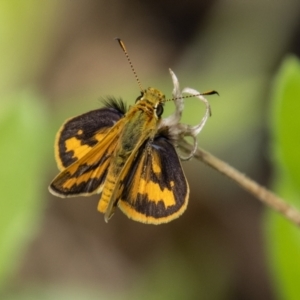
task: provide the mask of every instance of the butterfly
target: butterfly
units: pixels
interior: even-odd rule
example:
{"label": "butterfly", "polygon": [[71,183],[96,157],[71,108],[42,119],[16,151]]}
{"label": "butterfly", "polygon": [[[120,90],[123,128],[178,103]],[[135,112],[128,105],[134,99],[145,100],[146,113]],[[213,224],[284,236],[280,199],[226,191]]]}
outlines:
{"label": "butterfly", "polygon": [[193,90],[186,91],[195,96],[202,97],[207,108],[205,116],[197,127],[180,124],[179,120],[183,109],[183,97],[179,91],[179,85],[175,74],[170,70],[175,86],[172,99],[175,103],[177,108],[174,114],[165,119],[162,118],[165,102],[168,101],[163,93],[154,88],[142,89],[126,50],[124,43],[119,39],[117,39],[129,62],[141,89],[141,93],[137,98],[134,105],[128,108],[123,100],[109,97],[104,101],[104,108],[97,109],[67,120],[58,131],[55,142],[55,157],[60,172],[54,179],[49,187],[50,192],[56,196],[61,197],[87,196],[95,194],[100,194],[98,209],[103,214],[106,222],[111,218],[117,207],[132,220],[149,224],[157,224],[166,223],[180,216],[186,209],[189,196],[189,186],[181,165],[180,158],[176,151],[176,140],[186,135],[196,136],[205,124],[207,118],[210,114],[210,107],[203,95],[214,94],[215,90],[201,94]]}

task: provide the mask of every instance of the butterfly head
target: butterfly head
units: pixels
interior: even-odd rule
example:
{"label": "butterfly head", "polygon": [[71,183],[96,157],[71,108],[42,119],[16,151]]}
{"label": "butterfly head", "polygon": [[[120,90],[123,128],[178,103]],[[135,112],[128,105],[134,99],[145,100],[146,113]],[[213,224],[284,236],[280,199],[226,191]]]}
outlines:
{"label": "butterfly head", "polygon": [[136,99],[136,104],[140,106],[145,107],[148,112],[154,113],[157,119],[160,119],[163,113],[163,106],[166,99],[164,94],[158,90],[154,88],[149,87],[149,88],[142,91],[140,96]]}

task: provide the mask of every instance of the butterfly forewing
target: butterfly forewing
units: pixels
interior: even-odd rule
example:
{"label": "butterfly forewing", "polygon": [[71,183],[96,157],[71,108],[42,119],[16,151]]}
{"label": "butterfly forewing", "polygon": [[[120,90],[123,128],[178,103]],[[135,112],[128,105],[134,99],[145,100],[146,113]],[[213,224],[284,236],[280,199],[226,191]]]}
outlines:
{"label": "butterfly forewing", "polygon": [[58,166],[61,171],[87,154],[98,142],[102,140],[110,129],[118,120],[124,116],[125,110],[124,112],[125,107],[120,105],[121,101],[117,102],[117,100],[111,99],[111,101],[105,102],[108,107],[95,110],[67,120],[62,126],[57,134],[55,144],[55,155]]}
{"label": "butterfly forewing", "polygon": [[[58,134],[56,149],[58,149],[56,157],[58,165],[62,167],[62,172],[54,179],[49,188],[52,193],[58,196],[65,197],[69,197],[81,195],[89,195],[93,193],[101,192],[102,185],[106,177],[112,154],[116,146],[121,131],[124,125],[124,121],[122,112],[114,108],[103,108],[69,120],[63,125],[59,135]],[[78,134],[74,135],[76,129]]]}

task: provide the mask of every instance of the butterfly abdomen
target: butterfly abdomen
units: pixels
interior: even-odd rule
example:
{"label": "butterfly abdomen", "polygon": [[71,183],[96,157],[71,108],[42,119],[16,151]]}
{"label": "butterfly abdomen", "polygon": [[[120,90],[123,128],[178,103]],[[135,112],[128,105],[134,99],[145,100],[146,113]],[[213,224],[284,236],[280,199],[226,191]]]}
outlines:
{"label": "butterfly abdomen", "polygon": [[[124,127],[117,145],[112,158],[107,177],[105,181],[98,207],[99,212],[105,213],[111,200],[116,205],[119,199],[116,198],[120,193],[114,189],[120,187],[118,179],[120,175],[124,170],[124,168],[131,154],[147,139],[151,136],[151,133],[155,132],[157,120],[148,116],[142,108],[142,110],[133,108],[128,112],[127,116],[129,120]],[[130,117],[129,119],[128,114]]]}

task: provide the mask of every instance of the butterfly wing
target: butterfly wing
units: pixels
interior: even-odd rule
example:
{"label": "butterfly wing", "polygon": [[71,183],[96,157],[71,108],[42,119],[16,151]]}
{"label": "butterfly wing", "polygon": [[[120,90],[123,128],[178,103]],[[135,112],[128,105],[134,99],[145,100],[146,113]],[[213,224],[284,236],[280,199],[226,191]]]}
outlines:
{"label": "butterfly wing", "polygon": [[125,105],[120,101],[112,98],[105,102],[107,107],[95,110],[89,112],[70,119],[65,122],[57,133],[55,143],[55,156],[59,170],[63,170],[87,154],[96,144],[102,140],[110,129],[119,119],[123,117],[126,111]]}
{"label": "butterfly wing", "polygon": [[173,145],[167,137],[159,135],[152,141],[146,141],[140,149],[135,157],[130,169],[128,172],[124,172],[125,177],[121,181],[121,196],[117,206],[130,218],[136,221],[152,224],[166,223],[180,216],[186,208],[189,194],[189,188],[188,183],[183,172],[179,158]]}
{"label": "butterfly wing", "polygon": [[114,107],[110,107],[92,111],[69,120],[63,125],[57,136],[56,143],[56,156],[57,162],[62,171],[52,182],[49,187],[50,192],[56,196],[65,197],[69,197],[81,195],[88,195],[101,192],[103,184],[107,174],[107,170],[110,163],[111,157],[122,129],[124,120],[122,111]]}
{"label": "butterfly wing", "polygon": [[123,126],[122,121],[124,120],[121,120],[111,128],[102,140],[95,145],[92,149],[81,158],[76,161],[61,172],[52,182],[49,187],[50,192],[56,196],[65,197],[80,196],[78,195],[86,196],[95,193],[101,193],[111,159],[111,157],[115,149],[121,131]]}

